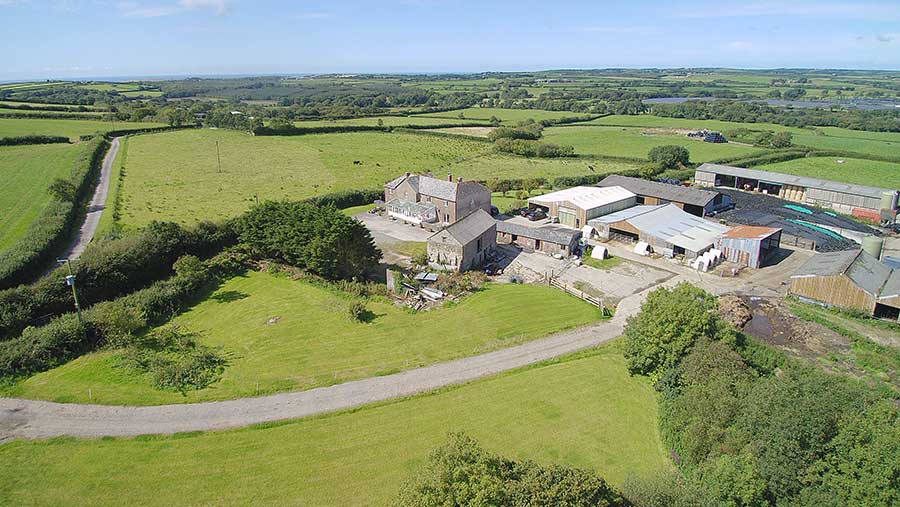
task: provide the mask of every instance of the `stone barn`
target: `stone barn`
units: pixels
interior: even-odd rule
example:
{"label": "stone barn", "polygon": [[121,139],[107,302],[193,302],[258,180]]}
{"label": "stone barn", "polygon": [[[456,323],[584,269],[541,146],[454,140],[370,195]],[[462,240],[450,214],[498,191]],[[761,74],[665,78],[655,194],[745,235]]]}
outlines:
{"label": "stone barn", "polygon": [[452,224],[429,237],[427,241],[427,252],[430,266],[437,269],[463,272],[483,265],[489,253],[495,249],[497,236],[496,227],[496,222],[485,210],[477,209]]}
{"label": "stone barn", "polygon": [[573,254],[577,248],[582,235],[582,231],[559,226],[548,225],[537,227],[532,227],[507,221],[497,221],[497,244],[512,244],[524,248],[545,253],[550,255],[557,254],[567,257]]}

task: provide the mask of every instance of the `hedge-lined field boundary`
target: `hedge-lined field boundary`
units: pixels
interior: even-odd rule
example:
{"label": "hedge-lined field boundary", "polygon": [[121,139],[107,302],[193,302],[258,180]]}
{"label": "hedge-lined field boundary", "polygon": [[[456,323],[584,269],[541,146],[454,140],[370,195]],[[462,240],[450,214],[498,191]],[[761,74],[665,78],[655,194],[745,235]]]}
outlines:
{"label": "hedge-lined field boundary", "polygon": [[89,200],[104,156],[110,144],[104,137],[97,136],[85,145],[75,162],[69,178],[65,181],[74,188],[73,201],[52,200],[42,211],[38,218],[31,224],[24,237],[8,248],[0,253],[0,289],[6,288],[31,281],[39,276],[45,271],[46,267],[64,247],[71,235],[75,221]]}
{"label": "hedge-lined field boundary", "polygon": [[4,137],[0,137],[0,146],[14,146],[29,145],[46,144],[69,143],[69,138],[64,136],[36,135],[26,135],[24,136]]}

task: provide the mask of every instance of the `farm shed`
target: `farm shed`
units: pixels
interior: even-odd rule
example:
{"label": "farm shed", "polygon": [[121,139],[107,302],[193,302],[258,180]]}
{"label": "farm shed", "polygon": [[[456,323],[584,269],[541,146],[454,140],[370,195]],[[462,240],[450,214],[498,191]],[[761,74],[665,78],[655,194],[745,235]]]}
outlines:
{"label": "farm shed", "polygon": [[780,249],[781,229],[775,228],[743,225],[732,228],[716,240],[716,248],[722,251],[726,259],[737,264],[754,268],[759,268]]}
{"label": "farm shed", "polygon": [[449,226],[429,237],[427,241],[427,253],[430,266],[436,269],[460,271],[465,271],[482,265],[488,254],[496,248],[496,222],[485,210],[477,209]]}
{"label": "farm shed", "polygon": [[710,190],[681,186],[618,175],[610,175],[599,182],[596,186],[603,187],[619,186],[628,190],[637,195],[636,204],[656,205],[672,203],[689,213],[700,217],[712,214],[719,210],[731,207],[733,203],[729,196]]}
{"label": "farm shed", "polygon": [[712,248],[718,238],[730,229],[726,226],[686,213],[674,204],[655,206],[638,206],[591,220],[589,224],[595,227],[602,238],[645,242],[657,252],[669,257],[683,255],[688,258],[693,258]]}
{"label": "farm shed", "polygon": [[900,272],[893,270],[862,250],[848,250],[838,252],[820,253],[811,258],[791,276],[790,293],[804,300],[830,306],[854,310],[878,317],[886,317],[897,319],[900,314]]}
{"label": "farm shed", "polygon": [[560,224],[579,229],[591,219],[634,206],[636,202],[636,194],[618,186],[606,187],[586,187],[580,186],[554,192],[540,196],[528,199],[529,207],[545,209],[550,217],[558,218]]}
{"label": "farm shed", "polygon": [[719,186],[758,191],[777,196],[790,201],[833,209],[839,212],[879,222],[882,218],[882,210],[889,214],[898,208],[898,190],[843,183],[827,180],[790,175],[780,173],[706,163],[695,169],[695,183],[702,186]]}
{"label": "farm shed", "polygon": [[532,227],[507,221],[497,221],[497,244],[514,244],[521,247],[549,254],[559,254],[568,257],[574,253],[582,236],[582,231],[563,227],[548,225],[536,227]]}

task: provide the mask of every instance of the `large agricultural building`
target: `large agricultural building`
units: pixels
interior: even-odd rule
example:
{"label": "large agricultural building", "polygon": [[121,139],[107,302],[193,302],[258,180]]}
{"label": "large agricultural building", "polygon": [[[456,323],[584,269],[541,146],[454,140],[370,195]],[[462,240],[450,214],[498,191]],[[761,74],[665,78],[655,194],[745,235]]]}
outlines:
{"label": "large agricultural building", "polygon": [[647,205],[637,206],[610,214],[592,220],[587,224],[595,228],[602,239],[616,239],[628,241],[641,241],[647,243],[656,252],[668,257],[682,255],[687,258],[694,258],[713,248],[717,239],[728,231],[729,227],[687,213],[672,203],[664,205],[653,206]]}
{"label": "large agricultural building", "polygon": [[732,206],[731,197],[712,190],[681,186],[618,175],[609,175],[596,185],[600,187],[609,187],[618,186],[626,189],[637,195],[636,204],[656,205],[672,203],[688,213],[701,217],[713,214],[717,211]]}
{"label": "large agricultural building", "polygon": [[900,315],[900,270],[894,270],[879,261],[873,256],[862,250],[849,250],[837,252],[821,253],[814,256],[802,266],[798,270],[791,278],[790,293],[804,300],[830,306],[859,311],[876,317],[897,319]]}
{"label": "large agricultural building", "polygon": [[560,224],[574,228],[579,229],[588,223],[591,219],[628,208],[636,205],[636,194],[618,186],[601,188],[578,186],[527,199],[530,207],[544,209],[550,217],[557,219]]}
{"label": "large agricultural building", "polygon": [[752,169],[705,163],[695,171],[695,183],[702,186],[715,187],[726,187],[763,192],[790,201],[829,209],[878,222],[886,218],[892,218],[898,206],[898,190],[858,185]]}

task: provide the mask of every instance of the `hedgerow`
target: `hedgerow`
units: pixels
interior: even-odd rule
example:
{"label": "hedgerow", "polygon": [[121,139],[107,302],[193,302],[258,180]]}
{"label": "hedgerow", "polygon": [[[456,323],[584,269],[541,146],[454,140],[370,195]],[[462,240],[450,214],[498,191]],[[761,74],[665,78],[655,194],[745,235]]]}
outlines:
{"label": "hedgerow", "polygon": [[36,135],[24,135],[26,136],[4,137],[0,138],[0,146],[12,146],[25,145],[44,144],[65,143],[69,143],[69,138],[62,136]]}
{"label": "hedgerow", "polygon": [[42,211],[39,217],[31,224],[24,237],[8,248],[0,253],[0,289],[10,287],[37,278],[46,268],[49,263],[64,246],[72,231],[76,218],[88,200],[103,158],[109,145],[105,138],[97,137],[87,143],[76,160],[69,178],[65,180],[74,190],[71,201],[52,200]]}

